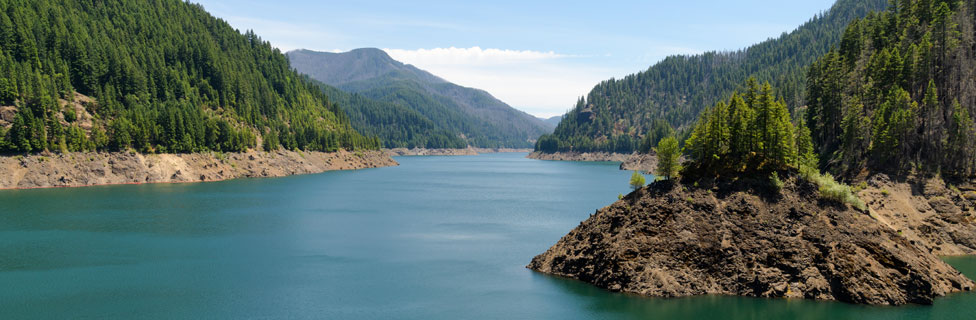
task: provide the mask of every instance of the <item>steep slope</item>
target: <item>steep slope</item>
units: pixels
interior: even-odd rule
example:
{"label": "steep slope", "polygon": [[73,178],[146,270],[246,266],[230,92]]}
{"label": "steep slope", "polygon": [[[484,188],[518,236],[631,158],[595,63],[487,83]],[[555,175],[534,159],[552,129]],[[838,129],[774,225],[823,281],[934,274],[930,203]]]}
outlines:
{"label": "steep slope", "polygon": [[[358,49],[344,53],[330,53],[298,50],[286,53],[295,69],[315,79],[348,92],[360,94],[371,99],[399,104],[417,112],[437,125],[437,130],[447,130],[465,138],[468,144],[477,147],[530,147],[537,138],[549,130],[542,121],[509,106],[481,90],[458,86],[417,68],[394,60],[380,49]],[[427,134],[428,131],[417,131],[413,134]]]}
{"label": "steep slope", "polygon": [[761,82],[769,82],[779,89],[778,93],[792,110],[802,104],[806,86],[805,68],[838,44],[847,24],[855,18],[864,17],[868,12],[885,9],[889,0],[838,0],[830,10],[812,19],[792,32],[739,51],[729,52],[713,52],[692,56],[672,56],[642,72],[619,79],[610,79],[599,84],[566,115],[553,134],[541,138],[535,150],[544,152],[587,151],[599,151],[629,153],[638,149],[640,138],[653,129],[655,120],[663,119],[675,129],[687,128],[703,109],[726,97],[749,77],[755,77]]}
{"label": "steep slope", "polygon": [[862,180],[868,172],[884,172],[897,178],[912,174],[939,175],[952,180],[967,180],[976,177],[976,130],[973,117],[976,113],[976,16],[976,1],[944,1],[917,0],[898,2],[899,6],[852,23],[848,28],[839,47],[816,62],[809,70],[809,109],[806,116],[825,168],[849,180]]}
{"label": "steep slope", "polygon": [[722,186],[720,192],[662,181],[631,194],[614,204],[598,211],[544,253],[534,258],[527,268],[550,274],[581,280],[610,290],[651,296],[672,297],[715,294],[836,300],[853,303],[895,305],[911,303],[931,304],[936,297],[959,291],[973,290],[974,283],[937,257],[919,248],[866,214],[818,198],[816,184],[789,177],[784,183],[781,193],[755,188],[742,181]]}
{"label": "steep slope", "polygon": [[456,133],[446,129],[435,123],[425,116],[414,110],[397,103],[375,100],[362,95],[343,91],[315,80],[309,80],[317,83],[323,91],[331,100],[336,102],[348,115],[354,129],[363,134],[380,137],[384,148],[397,148],[458,149],[467,147],[467,142]]}
{"label": "steep slope", "polygon": [[242,34],[224,21],[213,17],[200,6],[177,0],[113,0],[109,1],[14,0],[0,2],[0,108],[4,117],[0,124],[0,151],[25,153],[46,151],[121,150],[134,149],[141,152],[181,153],[208,151],[240,151],[260,147],[271,150],[280,148],[334,151],[340,149],[379,148],[378,139],[363,137],[352,129],[346,115],[313,84],[291,70],[285,56],[251,32]]}

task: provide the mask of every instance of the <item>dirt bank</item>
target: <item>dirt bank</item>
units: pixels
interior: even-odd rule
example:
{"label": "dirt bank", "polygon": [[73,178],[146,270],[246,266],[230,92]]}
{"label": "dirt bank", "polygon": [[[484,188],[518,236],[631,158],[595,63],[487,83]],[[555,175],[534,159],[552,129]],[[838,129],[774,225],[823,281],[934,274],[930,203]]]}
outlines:
{"label": "dirt bank", "polygon": [[334,170],[346,170],[392,166],[399,164],[381,151],[348,152],[344,151],[332,153],[282,151],[272,153],[253,151],[242,153],[151,154],[125,153],[76,153],[49,155],[13,156],[0,156],[0,188],[24,188],[73,187],[115,184],[217,181],[244,177],[277,177],[291,175],[316,173]]}
{"label": "dirt bank", "polygon": [[867,180],[866,188],[857,194],[868,206],[872,215],[882,223],[923,249],[937,255],[969,255],[976,254],[976,209],[974,203],[976,192],[970,184],[957,187],[950,187],[939,178],[917,179],[909,179],[905,181],[893,181],[884,175],[875,175]]}

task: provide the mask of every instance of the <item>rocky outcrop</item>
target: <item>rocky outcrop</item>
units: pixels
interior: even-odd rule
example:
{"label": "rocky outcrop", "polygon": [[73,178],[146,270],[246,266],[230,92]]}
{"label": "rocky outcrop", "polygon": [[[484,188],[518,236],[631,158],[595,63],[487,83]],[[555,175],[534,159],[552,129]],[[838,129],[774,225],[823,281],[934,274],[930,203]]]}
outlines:
{"label": "rocky outcrop", "polygon": [[656,182],[595,213],[544,253],[534,258],[528,268],[544,273],[581,280],[609,290],[659,297],[674,297],[711,294],[818,299],[877,305],[931,304],[934,298],[958,291],[971,290],[975,284],[934,255],[917,247],[867,214],[842,205],[819,199],[816,185],[788,176],[780,192],[762,183],[739,181],[726,183],[714,188],[683,186],[674,182]]}
{"label": "rocky outcrop", "polygon": [[6,156],[0,157],[0,189],[15,188],[74,187],[96,185],[150,183],[214,181],[250,177],[275,177],[300,174],[307,174],[335,170],[346,170],[392,166],[399,164],[381,151],[336,152],[332,153],[312,152],[298,152],[281,150],[276,152],[216,153],[173,154],[144,154],[123,152],[113,153],[73,153],[52,155]]}
{"label": "rocky outcrop", "polygon": [[468,148],[462,149],[438,149],[416,148],[411,149],[403,148],[396,148],[392,149],[383,149],[390,156],[460,156],[477,155],[478,153],[472,149]]}
{"label": "rocky outcrop", "polygon": [[534,150],[530,148],[471,148],[479,154],[502,153],[530,153]]}
{"label": "rocky outcrop", "polygon": [[598,152],[590,153],[560,152],[554,153],[532,152],[526,157],[532,159],[554,161],[572,161],[595,162],[622,162],[619,166],[620,170],[649,172],[653,172],[657,164],[657,160],[656,155],[650,154],[635,153],[631,154]]}
{"label": "rocky outcrop", "polygon": [[623,162],[633,155],[630,154],[598,152],[588,153],[566,152],[549,153],[537,152],[533,152],[527,156],[527,158],[540,160],[557,161],[573,161],[596,162]]}
{"label": "rocky outcrop", "polygon": [[657,165],[657,157],[653,154],[644,154],[636,153],[631,155],[620,164],[620,170],[633,171],[638,171],[650,173],[653,173]]}
{"label": "rocky outcrop", "polygon": [[951,187],[939,178],[917,179],[908,179],[904,181],[892,181],[887,175],[879,174],[868,178],[858,195],[867,204],[872,215],[883,224],[906,238],[920,248],[937,255],[976,255],[976,190],[969,184]]}

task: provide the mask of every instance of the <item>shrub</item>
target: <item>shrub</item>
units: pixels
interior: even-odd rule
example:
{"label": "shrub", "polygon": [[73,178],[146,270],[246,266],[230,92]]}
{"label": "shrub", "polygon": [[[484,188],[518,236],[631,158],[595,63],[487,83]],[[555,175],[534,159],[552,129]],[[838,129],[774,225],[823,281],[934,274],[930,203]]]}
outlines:
{"label": "shrub", "polygon": [[850,186],[837,182],[830,173],[825,174],[821,174],[817,169],[805,166],[801,166],[799,170],[801,177],[818,185],[820,196],[823,199],[848,204],[862,211],[866,210],[866,205],[854,193]]}
{"label": "shrub", "polygon": [[64,110],[63,115],[66,122],[71,123],[75,122],[77,120],[77,116],[73,107],[69,106]]}
{"label": "shrub", "polygon": [[780,179],[779,180],[778,173],[774,171],[771,175],[770,180],[771,184],[775,187],[777,191],[781,191],[784,186],[784,182]]}
{"label": "shrub", "polygon": [[646,181],[645,177],[637,171],[634,171],[630,179],[630,185],[633,190],[636,190],[641,188],[645,185]]}

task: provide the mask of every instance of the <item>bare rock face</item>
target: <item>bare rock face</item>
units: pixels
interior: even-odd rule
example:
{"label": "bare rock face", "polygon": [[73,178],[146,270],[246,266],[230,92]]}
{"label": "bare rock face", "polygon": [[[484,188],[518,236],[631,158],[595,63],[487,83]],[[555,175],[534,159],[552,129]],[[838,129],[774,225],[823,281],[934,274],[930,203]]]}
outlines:
{"label": "bare rock face", "polygon": [[648,154],[634,153],[622,162],[619,170],[648,172],[654,172],[658,163],[656,154]]}
{"label": "bare rock face", "polygon": [[658,182],[635,192],[614,204],[598,211],[544,253],[534,258],[528,268],[544,273],[581,280],[609,290],[659,297],[674,297],[711,294],[818,299],[877,305],[931,304],[934,298],[954,292],[972,290],[974,283],[935,256],[913,245],[906,239],[868,215],[845,206],[818,199],[816,185],[790,177],[780,192],[732,184],[711,190],[681,186],[675,182]]}

